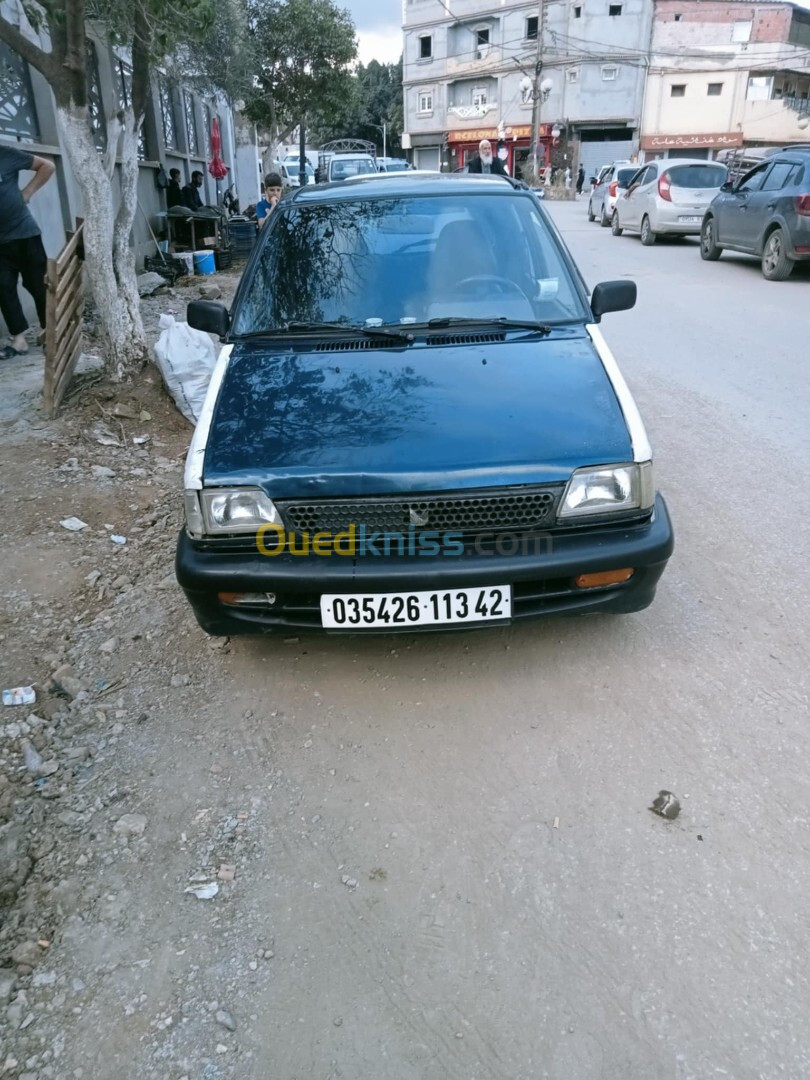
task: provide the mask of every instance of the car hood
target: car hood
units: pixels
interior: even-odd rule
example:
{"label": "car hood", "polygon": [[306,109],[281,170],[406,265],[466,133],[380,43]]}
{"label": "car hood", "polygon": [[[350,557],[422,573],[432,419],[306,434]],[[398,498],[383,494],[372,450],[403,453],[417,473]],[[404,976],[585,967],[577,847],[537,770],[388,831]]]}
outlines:
{"label": "car hood", "polygon": [[633,460],[630,438],[616,395],[591,340],[583,329],[565,329],[547,336],[480,344],[423,344],[391,348],[363,338],[357,351],[338,351],[339,342],[304,347],[259,340],[235,343],[215,406],[204,459],[204,486],[256,484],[274,498],[379,494],[421,490],[443,490],[562,481],[578,466]]}

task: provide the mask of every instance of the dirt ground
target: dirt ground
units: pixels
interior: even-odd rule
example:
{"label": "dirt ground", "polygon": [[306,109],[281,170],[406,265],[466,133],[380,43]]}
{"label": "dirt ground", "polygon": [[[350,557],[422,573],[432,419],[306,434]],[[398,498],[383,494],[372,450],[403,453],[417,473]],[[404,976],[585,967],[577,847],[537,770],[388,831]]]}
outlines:
{"label": "dirt ground", "polygon": [[[604,327],[648,421],[679,544],[652,609],[628,618],[555,619],[492,631],[397,637],[209,640],[198,628],[172,576],[183,462],[191,431],[148,366],[129,386],[112,386],[90,368],[55,422],[40,412],[41,357],[0,367],[0,683],[35,684],[37,703],[0,709],[0,1075],[9,1080],[802,1080],[810,1076],[810,990],[804,957],[809,920],[806,510],[797,490],[807,464],[806,279],[772,285],[746,260],[704,264],[691,244],[644,247],[588,224],[580,203],[554,209],[590,281],[628,275],[639,281],[640,305]],[[679,794],[682,814],[668,822],[647,809],[662,787]],[[161,310],[182,311],[187,292],[144,302],[153,336]],[[779,345],[762,319],[738,333],[740,304],[779,325]],[[58,523],[73,514],[88,526],[70,533]],[[684,305],[670,303],[677,280]]]}

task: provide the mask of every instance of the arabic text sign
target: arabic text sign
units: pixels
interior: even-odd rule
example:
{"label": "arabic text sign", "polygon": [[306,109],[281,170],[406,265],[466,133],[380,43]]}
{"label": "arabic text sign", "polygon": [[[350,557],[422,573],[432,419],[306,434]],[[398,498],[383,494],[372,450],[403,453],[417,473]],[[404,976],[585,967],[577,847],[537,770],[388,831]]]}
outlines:
{"label": "arabic text sign", "polygon": [[684,149],[697,148],[717,148],[740,147],[743,142],[743,132],[722,132],[720,133],[704,133],[673,135],[654,135],[642,136],[640,143],[642,149],[651,150]]}

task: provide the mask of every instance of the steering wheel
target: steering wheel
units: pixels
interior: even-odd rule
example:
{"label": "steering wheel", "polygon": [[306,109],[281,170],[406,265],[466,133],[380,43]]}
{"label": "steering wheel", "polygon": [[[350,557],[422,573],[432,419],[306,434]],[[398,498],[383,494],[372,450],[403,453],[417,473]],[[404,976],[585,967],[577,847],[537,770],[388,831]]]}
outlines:
{"label": "steering wheel", "polygon": [[497,291],[501,294],[516,293],[525,300],[526,298],[525,293],[514,281],[497,275],[476,275],[462,279],[455,283],[456,290],[466,290],[466,287],[471,285],[476,286],[490,285],[497,287]]}

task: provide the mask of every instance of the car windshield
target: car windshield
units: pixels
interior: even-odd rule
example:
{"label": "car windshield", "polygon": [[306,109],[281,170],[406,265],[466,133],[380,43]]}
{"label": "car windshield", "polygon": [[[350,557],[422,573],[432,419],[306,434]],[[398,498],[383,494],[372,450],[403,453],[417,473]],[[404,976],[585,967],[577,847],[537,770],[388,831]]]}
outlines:
{"label": "car windshield", "polygon": [[727,171],[724,166],[708,164],[693,164],[674,167],[668,170],[672,184],[678,187],[695,189],[720,187],[726,179]]}
{"label": "car windshield", "polygon": [[387,172],[404,171],[408,169],[408,162],[403,160],[404,161],[396,161],[388,162],[385,167]]}
{"label": "car windshield", "polygon": [[509,193],[435,197],[379,198],[291,206],[274,216],[253,272],[234,314],[233,335],[281,331],[290,323],[338,323],[349,326],[425,323],[433,319],[505,319],[549,323],[584,319],[587,313],[567,265],[533,196]]}
{"label": "car windshield", "polygon": [[338,180],[362,174],[373,173],[377,171],[372,160],[366,159],[349,159],[347,160],[337,160],[332,163],[331,174],[331,179]]}

